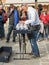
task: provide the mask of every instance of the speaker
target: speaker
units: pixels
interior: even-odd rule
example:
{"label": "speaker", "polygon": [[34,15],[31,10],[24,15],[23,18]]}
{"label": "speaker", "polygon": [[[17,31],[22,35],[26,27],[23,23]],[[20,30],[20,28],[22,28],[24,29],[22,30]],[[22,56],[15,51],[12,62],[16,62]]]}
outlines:
{"label": "speaker", "polygon": [[11,54],[12,54],[12,47],[11,47],[4,46],[0,48],[0,62],[9,62]]}

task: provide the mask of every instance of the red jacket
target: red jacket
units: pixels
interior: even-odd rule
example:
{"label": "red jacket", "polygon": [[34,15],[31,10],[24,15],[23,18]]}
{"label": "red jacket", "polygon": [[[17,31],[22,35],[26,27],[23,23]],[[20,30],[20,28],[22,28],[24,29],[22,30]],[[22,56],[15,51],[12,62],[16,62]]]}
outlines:
{"label": "red jacket", "polygon": [[47,14],[43,15],[45,14],[41,14],[40,17],[41,21],[42,19],[43,24],[48,24],[47,18]]}

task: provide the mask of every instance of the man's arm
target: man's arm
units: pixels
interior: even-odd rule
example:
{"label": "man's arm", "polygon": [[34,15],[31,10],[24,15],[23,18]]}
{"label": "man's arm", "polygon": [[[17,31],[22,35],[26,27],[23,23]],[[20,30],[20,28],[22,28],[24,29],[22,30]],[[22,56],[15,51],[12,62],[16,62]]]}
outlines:
{"label": "man's arm", "polygon": [[33,24],[35,21],[35,12],[33,11],[29,12],[28,13],[28,20],[25,21],[25,24],[31,24],[29,23]]}

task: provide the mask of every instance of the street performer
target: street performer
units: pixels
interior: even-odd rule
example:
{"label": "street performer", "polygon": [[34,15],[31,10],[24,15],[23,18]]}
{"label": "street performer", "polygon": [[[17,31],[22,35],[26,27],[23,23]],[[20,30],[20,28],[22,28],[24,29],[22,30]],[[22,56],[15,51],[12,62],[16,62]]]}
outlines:
{"label": "street performer", "polygon": [[40,55],[37,43],[37,35],[39,31],[40,27],[40,23],[37,11],[32,7],[28,7],[28,5],[24,4],[20,7],[22,7],[22,10],[27,11],[28,18],[29,19],[25,21],[25,24],[30,25],[30,28],[32,28],[31,36],[30,40],[32,49],[32,53],[34,54],[34,57],[40,57]]}

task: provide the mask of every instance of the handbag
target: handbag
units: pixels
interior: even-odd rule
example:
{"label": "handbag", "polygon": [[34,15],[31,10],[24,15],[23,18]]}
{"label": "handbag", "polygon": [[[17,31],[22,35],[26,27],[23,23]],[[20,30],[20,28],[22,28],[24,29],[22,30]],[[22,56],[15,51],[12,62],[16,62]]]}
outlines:
{"label": "handbag", "polygon": [[8,19],[7,14],[8,13],[3,13],[3,23],[6,23],[7,19]]}

